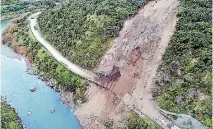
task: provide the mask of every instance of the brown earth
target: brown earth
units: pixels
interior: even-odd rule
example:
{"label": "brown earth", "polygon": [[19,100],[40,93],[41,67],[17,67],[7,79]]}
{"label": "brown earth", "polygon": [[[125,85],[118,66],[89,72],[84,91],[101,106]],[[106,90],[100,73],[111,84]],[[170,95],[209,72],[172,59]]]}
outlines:
{"label": "brown earth", "polygon": [[117,95],[123,95],[127,93],[132,91],[134,87],[135,82],[139,79],[140,79],[140,75],[142,68],[143,58],[142,60],[141,54],[140,47],[136,47],[138,48],[133,49],[131,53],[130,54],[129,58],[127,60],[127,64],[124,68],[120,70],[121,72],[121,77],[116,82],[112,82],[111,86],[110,87],[112,92],[116,94]]}
{"label": "brown earth", "polygon": [[101,89],[92,85],[88,90],[87,96],[89,100],[76,110],[75,114],[80,121],[81,125],[86,129],[105,129],[104,125],[106,122],[113,121],[113,128],[115,129],[124,128],[124,121],[128,115],[128,111],[132,109],[142,116],[146,115],[163,127],[166,128],[166,124],[169,121],[161,115],[156,108],[155,103],[152,99],[151,90],[157,69],[170,38],[173,33],[177,19],[176,15],[178,8],[179,0],[158,0],[157,2],[153,1],[149,2],[144,8],[140,10],[136,16],[126,21],[123,28],[111,47],[105,54],[96,70],[101,71],[111,72],[113,66],[120,67],[121,77],[116,81],[109,84],[110,90]]}
{"label": "brown earth", "polygon": [[30,66],[32,66],[28,64],[31,64],[32,62],[32,54],[29,50],[29,49],[25,47],[20,45],[20,43],[18,43],[16,36],[14,34],[15,28],[17,27],[16,23],[19,22],[19,18],[14,18],[10,24],[9,25],[7,30],[8,30],[7,32],[3,32],[2,37],[2,42],[0,43],[5,44],[7,44],[9,42],[11,43],[10,46],[16,53],[22,55],[27,58],[27,64]]}

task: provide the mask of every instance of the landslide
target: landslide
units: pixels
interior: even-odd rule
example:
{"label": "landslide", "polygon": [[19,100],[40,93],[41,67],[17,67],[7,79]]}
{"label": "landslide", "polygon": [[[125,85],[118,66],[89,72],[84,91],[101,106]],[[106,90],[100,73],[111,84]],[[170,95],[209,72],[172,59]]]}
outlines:
{"label": "landslide", "polygon": [[162,57],[173,33],[174,32],[177,19],[176,14],[177,14],[179,2],[176,0],[161,0],[157,1],[151,1],[142,9],[138,12],[136,16],[124,22],[124,26],[120,32],[118,37],[113,41],[113,45],[108,50],[103,57],[99,65],[96,69],[98,71],[103,71],[110,72],[113,68],[115,66],[120,68],[121,75],[118,80],[110,83],[110,91],[107,91],[91,86],[88,91],[88,101],[75,111],[77,117],[85,128],[104,128],[105,121],[114,121],[113,128],[124,128],[125,124],[124,122],[127,117],[130,110],[134,110],[136,112],[142,117],[147,116],[163,127],[167,126],[163,122],[168,122],[168,120],[161,115],[156,108],[152,97],[151,90],[153,87],[154,78]]}
{"label": "landslide", "polygon": [[130,16],[136,14],[138,9],[147,3],[147,0],[112,0],[108,1],[104,0],[70,0],[68,4],[64,4],[61,6],[57,6],[54,8],[44,10],[38,18],[38,21],[40,29],[43,34],[45,39],[49,42],[58,50],[68,59],[78,65],[84,68],[91,69],[95,67],[99,63],[102,56],[106,50],[110,45],[113,38],[117,36],[119,32],[123,25],[123,22]]}

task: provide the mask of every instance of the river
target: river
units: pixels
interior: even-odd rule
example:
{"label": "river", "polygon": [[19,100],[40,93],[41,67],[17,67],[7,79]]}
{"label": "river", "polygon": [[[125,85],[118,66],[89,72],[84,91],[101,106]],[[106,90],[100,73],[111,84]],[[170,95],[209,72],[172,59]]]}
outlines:
{"label": "river", "polygon": [[[16,109],[18,110],[18,114],[27,129],[81,129],[79,122],[75,117],[72,109],[69,108],[60,101],[60,93],[56,92],[52,89],[44,82],[38,79],[37,76],[27,74],[26,69],[27,71],[27,65],[22,57],[13,52],[13,50],[5,46],[1,45],[1,95],[7,98],[6,102]],[[1,22],[1,34],[4,27],[8,24],[9,20],[5,20]],[[37,90],[34,92],[30,92],[30,88],[35,87]],[[53,114],[51,111],[55,106],[56,110]],[[32,115],[27,115],[28,110]],[[10,58],[14,56],[16,58]]]}

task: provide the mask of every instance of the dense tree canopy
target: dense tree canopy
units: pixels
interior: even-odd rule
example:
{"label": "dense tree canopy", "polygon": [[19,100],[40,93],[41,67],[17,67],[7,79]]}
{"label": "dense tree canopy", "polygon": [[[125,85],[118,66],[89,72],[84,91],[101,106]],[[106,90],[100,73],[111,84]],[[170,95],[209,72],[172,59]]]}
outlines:
{"label": "dense tree canopy", "polygon": [[1,5],[4,5],[15,4],[19,3],[20,0],[1,0]]}
{"label": "dense tree canopy", "polygon": [[[5,15],[13,13],[22,12],[33,11],[31,10],[41,8],[52,7],[50,8],[54,7],[55,4],[54,3],[52,0],[38,1],[27,1],[19,2],[19,0],[10,0],[13,1],[17,1],[13,4],[4,6],[1,6],[1,15]],[[6,1],[9,2],[11,1]]]}
{"label": "dense tree canopy", "polygon": [[19,118],[17,114],[12,107],[4,102],[1,102],[1,129],[23,129],[23,127]]}
{"label": "dense tree canopy", "polygon": [[51,43],[65,56],[70,60],[80,65],[85,68],[94,68],[109,45],[112,38],[118,35],[119,31],[123,25],[124,20],[133,15],[137,12],[137,8],[142,6],[147,2],[144,0],[71,0],[64,6],[57,7],[53,9],[48,9],[42,12],[38,19],[40,30],[44,35],[47,40]]}
{"label": "dense tree canopy", "polygon": [[[212,106],[211,108],[212,102],[211,100],[212,96],[212,44],[212,15],[211,0],[181,0],[179,13],[177,15],[179,19],[176,28],[176,32],[174,33],[166,52],[163,59],[163,62],[159,69],[159,73],[164,73],[164,75],[169,76],[170,79],[163,77],[164,79],[156,82],[158,85],[158,89],[154,92],[157,96],[157,100],[162,108],[174,112],[183,113],[188,114],[196,118],[206,125],[208,126],[212,126]],[[176,61],[177,72],[175,72],[173,66]]]}

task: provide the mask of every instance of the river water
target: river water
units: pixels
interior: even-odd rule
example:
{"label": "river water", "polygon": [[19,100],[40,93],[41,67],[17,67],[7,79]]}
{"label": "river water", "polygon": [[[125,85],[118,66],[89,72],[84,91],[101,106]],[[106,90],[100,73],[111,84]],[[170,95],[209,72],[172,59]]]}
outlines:
{"label": "river water", "polygon": [[[52,89],[44,82],[40,80],[35,76],[26,73],[27,68],[27,64],[25,62],[21,57],[17,58],[19,56],[9,48],[1,45],[1,95],[7,98],[6,101],[13,107],[18,110],[18,114],[23,122],[27,129],[81,129],[79,122],[75,117],[72,109],[69,108],[60,101],[60,94],[56,92]],[[7,20],[1,22],[1,33],[9,21]],[[29,88],[35,87],[37,90],[34,92],[30,92]],[[51,111],[55,106],[56,110],[53,114]],[[27,115],[28,110],[32,115]],[[14,56],[16,58],[10,58]]]}

